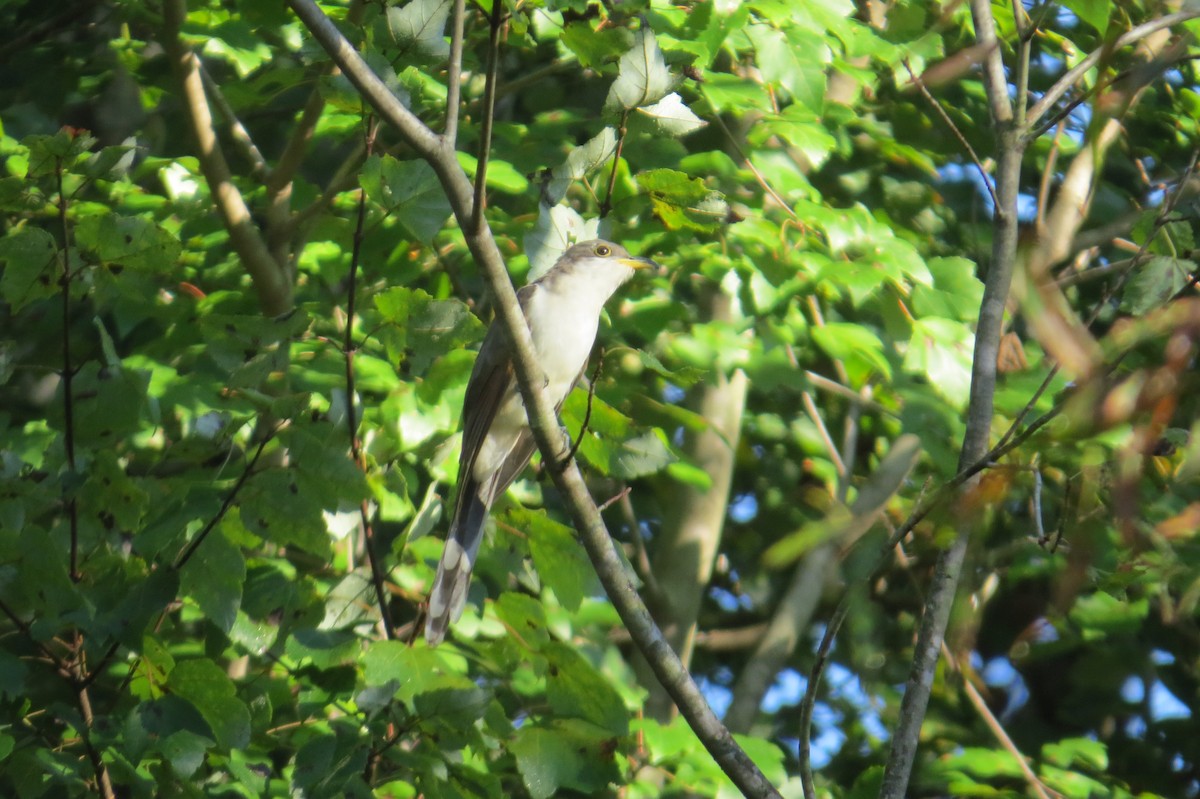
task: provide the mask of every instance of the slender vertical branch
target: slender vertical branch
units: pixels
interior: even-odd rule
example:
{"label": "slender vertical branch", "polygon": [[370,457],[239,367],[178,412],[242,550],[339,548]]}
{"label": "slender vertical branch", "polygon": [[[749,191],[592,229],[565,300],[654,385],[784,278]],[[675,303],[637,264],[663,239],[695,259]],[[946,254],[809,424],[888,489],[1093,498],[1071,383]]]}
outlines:
{"label": "slender vertical branch", "polygon": [[[1017,199],[1024,142],[1012,123],[1013,118],[999,46],[992,46],[985,64],[985,85],[997,138],[996,199],[993,222],[993,248],[984,288],[976,334],[966,428],[959,463],[960,473],[987,454],[993,416],[998,352],[1005,309],[1017,258]],[[913,659],[883,780],[880,799],[903,799],[906,795],[942,643],[967,552],[970,531],[964,527],[939,558],[929,590],[914,649]],[[997,45],[994,19],[988,0],[971,0],[972,17],[980,44]]]}
{"label": "slender vertical branch", "polygon": [[[465,11],[465,0],[454,0],[451,31],[451,40],[448,70],[448,90],[445,128],[443,137],[444,145],[452,150],[456,146],[461,100],[461,82]],[[497,1],[494,5],[500,5]]]}
{"label": "slender vertical branch", "polygon": [[622,113],[618,129],[618,137],[613,159],[613,163],[607,187],[606,195],[599,209],[599,216],[604,219],[612,209],[613,195],[615,189],[616,177],[627,132],[627,125],[630,111],[626,109]]}
{"label": "slender vertical branch", "polygon": [[[58,195],[58,214],[63,244],[62,255],[62,275],[60,279],[62,298],[62,340],[61,344],[64,423],[64,445],[68,467],[73,474],[76,470],[73,381],[75,371],[72,359],[70,329],[70,317],[71,307],[70,290],[72,278],[70,266],[70,228],[68,218],[68,198],[64,188],[64,167],[61,157],[56,162],[56,179]],[[66,499],[69,523],[70,546],[69,557],[69,576],[77,583],[82,577],[78,567],[79,534],[77,504],[73,489]]]}
{"label": "slender vertical branch", "polygon": [[[346,321],[343,345],[346,389],[346,412],[352,459],[365,474],[367,466],[358,434],[358,423],[354,361],[356,350],[353,335],[356,313],[357,279],[364,233],[366,212],[366,192],[360,190],[348,280]],[[376,549],[368,499],[364,499],[360,505],[360,530],[386,638],[394,641],[396,633],[389,611],[385,583],[385,574]],[[368,158],[373,154],[378,125],[372,114],[366,118],[365,151]]]}
{"label": "slender vertical branch", "polygon": [[472,228],[478,231],[482,222],[486,199],[486,179],[493,128],[497,85],[499,42],[501,29],[500,2],[494,2],[489,21],[489,44],[484,101],[482,113],[480,141],[474,186],[472,224]]}
{"label": "slender vertical branch", "polygon": [[115,794],[109,774],[100,753],[96,748],[91,738],[91,732],[94,725],[94,717],[88,688],[83,685],[86,675],[86,665],[84,659],[84,645],[82,632],[76,631],[74,645],[74,660],[71,673],[72,680],[76,684],[77,700],[84,726],[78,731],[96,778],[98,791],[104,799],[115,799]]}

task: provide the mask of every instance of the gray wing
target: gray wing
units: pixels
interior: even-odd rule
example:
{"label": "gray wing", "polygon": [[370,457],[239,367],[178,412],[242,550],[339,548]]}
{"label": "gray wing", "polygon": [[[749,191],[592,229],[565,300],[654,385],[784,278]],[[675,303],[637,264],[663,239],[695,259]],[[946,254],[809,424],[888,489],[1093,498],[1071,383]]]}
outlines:
{"label": "gray wing", "polygon": [[[499,470],[484,486],[474,478],[474,465],[500,406],[508,393],[516,390],[513,365],[502,322],[496,320],[491,325],[482,344],[469,380],[464,400],[463,439],[459,468],[458,491],[445,546],[430,596],[426,632],[427,642],[432,646],[443,640],[449,625],[459,618],[465,605],[475,558],[482,540],[483,528],[492,500],[502,492],[520,472],[533,453],[532,439],[527,431],[520,436]],[[523,311],[535,287],[530,284],[517,293]]]}

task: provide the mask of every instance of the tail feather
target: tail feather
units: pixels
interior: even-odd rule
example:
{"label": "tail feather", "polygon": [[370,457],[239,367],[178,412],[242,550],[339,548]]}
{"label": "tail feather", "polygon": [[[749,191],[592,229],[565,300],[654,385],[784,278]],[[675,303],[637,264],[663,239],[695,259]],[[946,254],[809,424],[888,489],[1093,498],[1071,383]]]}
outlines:
{"label": "tail feather", "polygon": [[482,540],[484,526],[489,508],[472,492],[463,513],[452,522],[429,600],[425,635],[428,645],[435,646],[444,639],[450,625],[460,618],[465,606],[474,563]]}

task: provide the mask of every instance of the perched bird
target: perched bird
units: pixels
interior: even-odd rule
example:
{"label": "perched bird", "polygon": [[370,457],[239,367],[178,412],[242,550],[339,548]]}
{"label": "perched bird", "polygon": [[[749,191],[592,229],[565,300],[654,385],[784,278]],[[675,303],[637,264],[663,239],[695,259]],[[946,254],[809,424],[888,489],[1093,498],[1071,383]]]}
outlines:
{"label": "perched bird", "polygon": [[[473,566],[483,535],[483,528],[491,506],[526,466],[536,447],[516,381],[511,348],[501,320],[497,319],[487,331],[468,383],[463,405],[463,437],[458,476],[458,492],[444,550],[429,600],[425,636],[431,646],[443,641],[449,625],[462,616]],[[551,400],[558,409],[581,376],[594,344],[603,304],[640,268],[657,266],[652,260],[632,256],[621,246],[607,241],[593,240],[571,246],[544,275],[518,291],[517,297],[529,327],[539,366],[544,371]]]}

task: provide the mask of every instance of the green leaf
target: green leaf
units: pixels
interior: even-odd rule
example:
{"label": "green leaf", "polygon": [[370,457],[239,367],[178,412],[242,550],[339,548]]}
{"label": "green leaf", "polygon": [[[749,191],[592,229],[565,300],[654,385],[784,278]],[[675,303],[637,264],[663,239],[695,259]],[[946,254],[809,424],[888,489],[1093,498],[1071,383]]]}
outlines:
{"label": "green leaf", "polygon": [[640,173],[636,177],[638,184],[649,196],[655,211],[668,229],[685,229],[703,231],[712,231],[728,218],[729,208],[720,192],[710,191],[701,180],[672,169],[656,169]]}
{"label": "green leaf", "polygon": [[781,137],[802,153],[812,169],[820,168],[825,163],[837,144],[837,140],[829,131],[819,116],[802,104],[789,105],[781,114],[768,115],[756,122],[749,135],[750,139],[758,146],[764,145],[772,135]]}
{"label": "green leaf", "polygon": [[474,683],[462,676],[459,669],[448,668],[446,646],[433,649],[425,647],[413,647],[398,641],[376,641],[370,645],[364,658],[364,679],[368,686],[386,685],[394,680],[396,687],[396,697],[410,704],[415,697],[428,692],[443,689],[465,689],[474,687]]}
{"label": "green leaf", "polygon": [[566,788],[590,794],[603,789],[616,775],[611,753],[606,757],[602,754],[610,745],[611,739],[587,734],[588,730],[560,723],[549,727],[527,723],[519,729],[508,748],[515,758],[526,787],[533,799],[548,799]]}
{"label": "green leaf", "polygon": [[436,174],[428,163],[422,160],[400,161],[388,155],[370,157],[363,166],[360,175],[360,184],[370,199],[396,218],[419,241],[430,242],[451,214],[450,206]]}
{"label": "green leaf", "polygon": [[585,68],[601,68],[606,62],[616,59],[628,50],[630,38],[627,29],[619,27],[606,27],[600,30],[595,29],[586,21],[571,21],[563,27],[560,42],[575,54],[581,66]]}
{"label": "green leaf", "polygon": [[1063,5],[1086,23],[1102,34],[1106,33],[1113,8],[1112,3],[1107,0],[1063,0]]}
{"label": "green leaf", "polygon": [[[74,431],[78,441],[99,446],[110,446],[138,428],[146,400],[149,376],[128,368],[115,372],[93,361],[84,365],[77,374],[73,385],[74,403]],[[47,417],[57,427],[65,428],[60,402],[48,410]]]}
{"label": "green leaf", "polygon": [[658,102],[670,91],[673,82],[654,34],[647,26],[636,31],[632,48],[620,57],[618,76],[609,92],[605,107],[610,110],[629,110]]}
{"label": "green leaf", "polygon": [[250,741],[250,716],[245,704],[237,698],[235,686],[223,669],[209,659],[199,658],[178,662],[169,677],[169,685],[174,694],[188,701],[197,709],[212,731],[220,748],[226,751],[245,747]]}
{"label": "green leaf", "polygon": [[794,26],[787,29],[786,33],[767,25],[757,24],[746,27],[746,32],[758,55],[757,63],[767,81],[781,85],[794,98],[813,113],[822,114],[827,80],[824,67],[833,59],[823,36]]}
{"label": "green leaf", "polygon": [[883,344],[876,334],[863,326],[847,323],[829,323],[825,325],[812,328],[811,334],[814,341],[829,357],[841,360],[851,366],[853,362],[857,367],[855,371],[861,373],[864,378],[871,372],[877,372],[890,380],[891,370],[890,365],[883,354]]}
{"label": "green leaf", "polygon": [[1042,748],[1042,757],[1049,763],[1063,768],[1080,767],[1102,772],[1109,768],[1109,760],[1106,745],[1102,742],[1084,738],[1071,738],[1045,744]]}
{"label": "green leaf", "polygon": [[75,231],[77,244],[82,250],[92,253],[101,264],[136,269],[167,271],[173,268],[181,253],[183,247],[175,236],[150,220],[139,217],[131,217],[108,214],[101,216],[89,216],[79,220]]}
{"label": "green leaf", "polygon": [[919,317],[941,317],[967,322],[973,321],[978,315],[983,292],[983,283],[975,276],[975,263],[962,257],[930,258],[926,263],[933,280],[932,286],[918,283],[914,288],[912,295],[912,310]]}
{"label": "green leaf", "polygon": [[446,58],[449,54],[449,46],[444,35],[445,26],[452,6],[449,0],[411,0],[401,6],[392,6],[387,9],[387,21],[388,29],[394,41],[400,45],[411,46],[436,59]]}
{"label": "green leaf", "polygon": [[207,738],[187,730],[177,730],[165,738],[159,745],[160,750],[170,764],[173,771],[179,776],[186,779],[191,777],[199,768],[203,764],[206,752],[213,742]]}
{"label": "green leaf", "polygon": [[1072,621],[1084,630],[1086,636],[1091,637],[1089,633],[1102,635],[1111,634],[1133,633],[1139,630],[1148,613],[1149,607],[1148,600],[1144,598],[1131,601],[1123,601],[1106,592],[1097,591],[1094,593],[1077,599],[1069,614]]}
{"label": "green leaf", "polygon": [[388,326],[380,334],[388,353],[389,359],[395,367],[407,361],[414,374],[423,375],[437,358],[479,340],[483,334],[483,325],[460,300],[436,300],[423,290],[400,287],[392,287],[375,296],[375,306]]}
{"label": "green leaf", "polygon": [[[572,183],[585,177],[609,161],[615,152],[617,142],[616,131],[612,126],[606,126],[597,134],[584,144],[573,148],[564,161],[552,170],[551,179],[543,190],[543,210],[539,217],[539,223],[545,214],[544,206],[556,206],[565,196]],[[525,250],[529,251],[529,246],[527,241]]]}
{"label": "green leaf", "polygon": [[912,324],[912,333],[904,359],[904,368],[908,371],[924,375],[934,389],[957,409],[965,408],[969,397],[974,340],[973,333],[965,324],[953,320],[934,318],[915,319]]}
{"label": "green leaf", "polygon": [[1140,266],[1130,280],[1122,295],[1121,310],[1134,315],[1142,315],[1165,304],[1188,284],[1189,274],[1197,270],[1197,264],[1190,260],[1161,256],[1157,256],[1150,259]]}
{"label": "green leaf", "polygon": [[620,696],[604,676],[597,671],[574,647],[560,642],[552,642],[542,651],[547,659],[547,698],[557,717],[570,717],[584,719],[615,738],[629,734],[629,715]]}
{"label": "green leaf", "polygon": [[235,545],[218,529],[214,529],[199,546],[181,572],[181,588],[188,595],[194,598],[205,616],[227,634],[232,628],[241,604],[242,588],[246,574],[245,560],[239,548]]}
{"label": "green leaf", "polygon": [[526,594],[506,591],[494,602],[494,610],[497,616],[510,632],[535,651],[540,650],[549,640],[545,607],[535,598]]}
{"label": "green leaf", "polygon": [[[522,194],[528,189],[529,183],[528,179],[514,168],[512,164],[502,160],[491,158],[487,164],[486,186],[504,193],[517,195]],[[478,159],[467,153],[458,150],[456,154],[458,162],[462,166],[468,177],[474,181],[477,173]]]}
{"label": "green leaf", "polygon": [[511,524],[528,535],[530,549],[537,572],[543,584],[551,588],[561,605],[572,613],[578,611],[584,598],[596,592],[599,586],[594,570],[584,548],[576,538],[573,529],[550,519],[543,511],[532,511],[522,508],[514,508],[508,512]]}
{"label": "green leaf", "polygon": [[11,305],[14,313],[19,311],[31,302],[55,295],[59,289],[59,267],[57,246],[52,236],[41,228],[23,227],[0,240],[0,262],[5,267],[0,275],[0,296]]}

